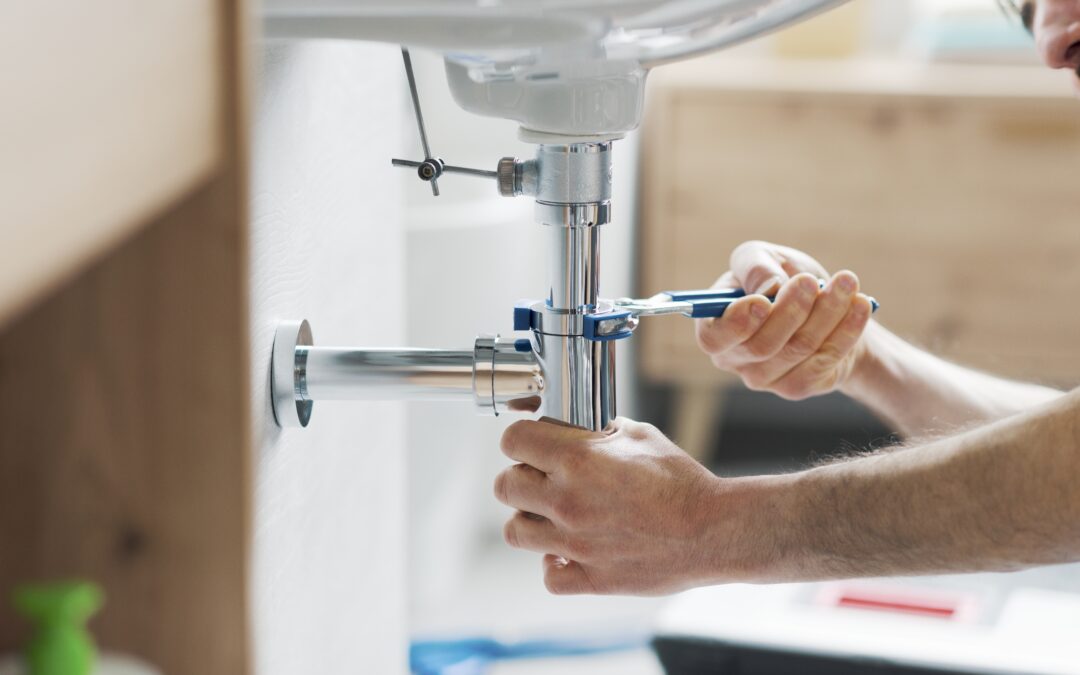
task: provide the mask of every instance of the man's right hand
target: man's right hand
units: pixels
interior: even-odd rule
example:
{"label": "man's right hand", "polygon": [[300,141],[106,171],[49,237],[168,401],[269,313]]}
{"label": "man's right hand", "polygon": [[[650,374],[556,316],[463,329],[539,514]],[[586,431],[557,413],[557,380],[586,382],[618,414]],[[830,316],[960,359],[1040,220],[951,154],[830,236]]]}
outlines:
{"label": "man's right hand", "polygon": [[[859,280],[853,272],[842,271],[830,277],[820,263],[801,251],[761,241],[742,243],[732,252],[729,269],[713,287],[741,287],[751,294],[732,304],[721,318],[695,321],[698,344],[711,358],[717,368],[738,374],[749,389],[772,392],[786,399],[799,400],[836,390],[851,376],[864,349],[862,335],[870,319],[872,308],[869,298],[859,292]],[[819,279],[826,280],[824,288],[819,288]],[[775,295],[772,303],[765,296]]]}

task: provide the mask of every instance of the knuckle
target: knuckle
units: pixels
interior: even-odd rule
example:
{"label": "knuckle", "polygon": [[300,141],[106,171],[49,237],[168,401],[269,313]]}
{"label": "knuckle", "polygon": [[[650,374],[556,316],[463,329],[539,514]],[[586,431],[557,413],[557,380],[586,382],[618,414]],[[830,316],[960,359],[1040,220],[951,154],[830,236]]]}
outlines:
{"label": "knuckle", "polygon": [[800,274],[791,283],[797,284],[794,299],[793,313],[799,315],[808,315],[817,303],[819,297],[818,292],[817,280],[812,274]]}
{"label": "knuckle", "polygon": [[759,373],[755,371],[745,372],[739,374],[745,386],[752,391],[763,391],[765,387],[765,384]]}
{"label": "knuckle", "polygon": [[497,475],[494,484],[494,494],[497,500],[503,504],[507,504],[509,500],[509,487],[508,485],[509,479],[506,471],[504,470]]}
{"label": "knuckle", "polygon": [[508,478],[515,481],[520,480],[529,480],[532,476],[532,472],[536,470],[529,465],[524,463],[516,463],[505,470]]}
{"label": "knuckle", "polygon": [[755,366],[741,368],[737,371],[745,386],[752,391],[766,391],[768,383],[761,369]]}
{"label": "knuckle", "polygon": [[516,518],[512,518],[506,522],[503,528],[503,538],[506,544],[513,548],[519,548],[519,537],[516,524]]}
{"label": "knuckle", "polygon": [[754,251],[765,247],[766,243],[760,240],[748,240],[741,243],[734,248],[732,254],[732,258],[754,252]]}
{"label": "knuckle", "polygon": [[713,355],[710,360],[714,367],[720,370],[728,370],[732,367],[728,359],[722,356],[717,355]]}
{"label": "knuckle", "polygon": [[641,437],[647,439],[662,435],[662,433],[657,426],[647,422],[641,422],[637,424],[641,434]]}
{"label": "knuckle", "polygon": [[708,354],[714,354],[720,352],[722,348],[717,331],[717,327],[715,322],[707,323],[703,321],[698,323],[695,328],[695,332],[698,345],[701,350]]}
{"label": "knuckle", "polygon": [[764,361],[774,356],[778,350],[778,348],[773,341],[761,340],[756,340],[746,343],[745,348],[748,355],[755,361]]}
{"label": "knuckle", "polygon": [[625,428],[626,435],[633,440],[643,441],[648,439],[658,432],[656,428],[650,424],[639,422],[635,422],[631,424],[628,424]]}
{"label": "knuckle", "polygon": [[572,527],[582,524],[586,518],[585,507],[576,499],[567,495],[563,495],[554,502],[552,506],[552,513],[556,519],[565,524]]}
{"label": "knuckle", "polygon": [[855,304],[852,309],[852,333],[860,335],[869,322],[873,312],[873,306],[870,300],[864,296],[858,296]]}
{"label": "knuckle", "polygon": [[800,360],[808,357],[815,353],[819,346],[818,340],[807,332],[803,331],[798,331],[788,341],[784,348],[786,356]]}
{"label": "knuckle", "polygon": [[744,377],[744,386],[751,391],[758,392],[763,392],[768,391],[768,388],[759,382],[757,381],[747,381]]}
{"label": "knuckle", "polygon": [[567,594],[568,590],[563,585],[557,575],[549,567],[544,574],[544,585],[547,591],[553,595],[562,595]]}
{"label": "knuckle", "polygon": [[773,391],[783,399],[791,401],[800,401],[810,397],[812,392],[806,381],[801,377],[793,377],[777,383]]}
{"label": "knuckle", "polygon": [[822,345],[815,355],[811,359],[812,365],[817,369],[823,371],[834,366],[847,354],[848,350],[835,342],[829,341]]}
{"label": "knuckle", "polygon": [[516,445],[517,438],[520,434],[524,420],[518,420],[507,427],[502,434],[500,442],[500,448],[504,454],[509,454]]}

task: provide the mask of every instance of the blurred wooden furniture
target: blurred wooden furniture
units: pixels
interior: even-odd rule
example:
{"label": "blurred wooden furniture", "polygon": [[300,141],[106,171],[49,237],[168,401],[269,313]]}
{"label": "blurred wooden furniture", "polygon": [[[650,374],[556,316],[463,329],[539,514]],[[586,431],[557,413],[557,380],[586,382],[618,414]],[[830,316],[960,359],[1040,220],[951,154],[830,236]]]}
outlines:
{"label": "blurred wooden furniture", "polygon": [[[1080,381],[1080,314],[1073,309],[1080,278],[1080,195],[1075,188],[1080,169],[1080,105],[1071,96],[1068,74],[1033,68],[875,63],[738,62],[711,58],[658,70],[653,78],[644,138],[639,266],[643,295],[668,288],[708,287],[727,267],[730,250],[744,240],[763,239],[805,249],[833,271],[845,266],[859,273],[864,289],[883,301],[878,320],[903,336],[950,359],[1009,376],[1067,385]],[[697,350],[687,321],[649,321],[640,332],[643,374],[650,381],[677,384],[685,394],[679,435],[694,447],[705,443],[719,385],[731,381],[713,370]]]}
{"label": "blurred wooden furniture", "polygon": [[54,3],[9,3],[0,10],[0,56],[4,102],[0,109],[0,653],[21,647],[28,628],[7,607],[13,585],[41,579],[86,578],[105,586],[107,606],[90,624],[102,648],[136,653],[169,674],[232,675],[249,672],[247,580],[250,450],[243,101],[246,6],[239,0],[170,0],[152,3],[65,1]]}

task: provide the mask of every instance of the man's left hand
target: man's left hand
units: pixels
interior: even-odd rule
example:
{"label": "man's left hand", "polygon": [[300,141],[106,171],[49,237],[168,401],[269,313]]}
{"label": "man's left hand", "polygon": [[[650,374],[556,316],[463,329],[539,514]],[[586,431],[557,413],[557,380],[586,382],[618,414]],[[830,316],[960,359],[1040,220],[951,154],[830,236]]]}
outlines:
{"label": "man's left hand", "polygon": [[507,429],[502,438],[502,452],[519,463],[501,471],[495,482],[495,495],[502,503],[519,510],[504,526],[505,540],[512,546],[545,554],[543,561],[545,586],[554,594],[582,593],[652,595],[669,593],[713,580],[718,556],[730,542],[716,541],[719,505],[727,495],[726,485],[652,426],[619,418],[602,434],[550,421],[518,421]]}

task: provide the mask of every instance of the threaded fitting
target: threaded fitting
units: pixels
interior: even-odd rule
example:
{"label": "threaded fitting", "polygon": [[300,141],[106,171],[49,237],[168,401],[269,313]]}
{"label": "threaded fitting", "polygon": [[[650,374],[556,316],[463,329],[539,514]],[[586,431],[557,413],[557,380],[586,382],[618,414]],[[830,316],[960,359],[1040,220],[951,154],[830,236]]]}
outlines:
{"label": "threaded fitting", "polygon": [[521,194],[520,184],[517,175],[517,159],[513,157],[502,157],[497,164],[497,180],[499,195],[506,197],[513,197]]}

